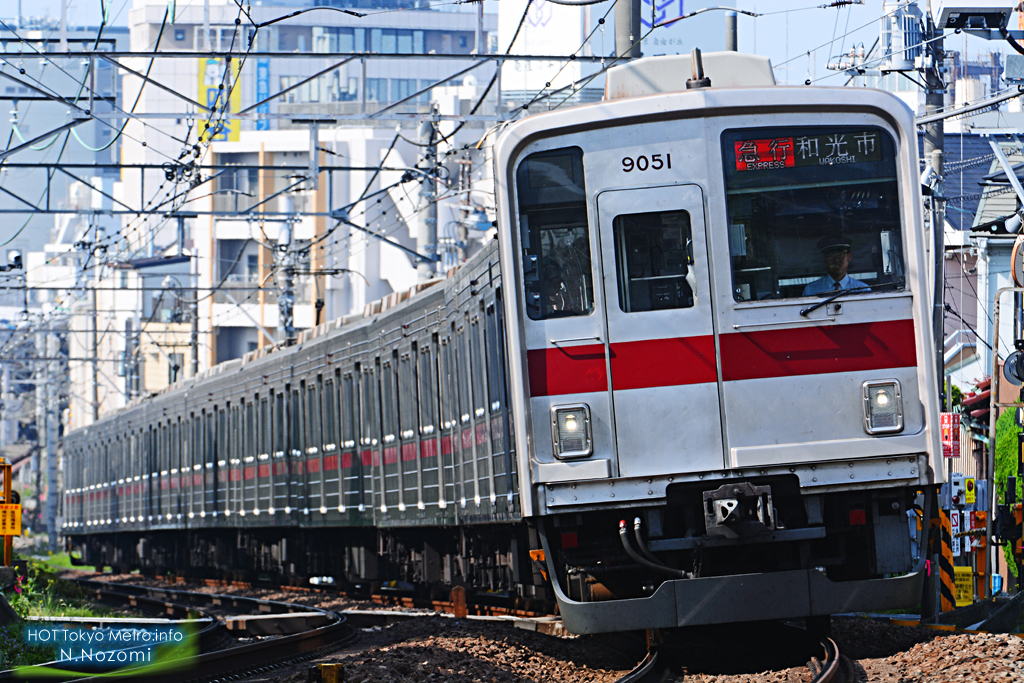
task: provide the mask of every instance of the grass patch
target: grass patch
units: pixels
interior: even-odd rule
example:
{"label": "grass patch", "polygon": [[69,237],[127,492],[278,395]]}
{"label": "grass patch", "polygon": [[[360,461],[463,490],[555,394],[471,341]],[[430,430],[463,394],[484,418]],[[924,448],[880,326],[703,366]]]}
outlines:
{"label": "grass patch", "polygon": [[96,572],[95,566],[77,565],[73,565],[71,556],[66,552],[60,553],[50,553],[48,557],[41,562],[52,567],[62,569],[73,569],[86,572]]}
{"label": "grass patch", "polygon": [[29,560],[25,574],[17,577],[13,592],[8,594],[8,600],[16,612],[23,618],[30,616],[44,616],[55,617],[72,616],[89,617],[110,615],[110,609],[98,608],[87,599],[83,590],[75,583],[62,579],[53,571],[55,567],[48,562]]}

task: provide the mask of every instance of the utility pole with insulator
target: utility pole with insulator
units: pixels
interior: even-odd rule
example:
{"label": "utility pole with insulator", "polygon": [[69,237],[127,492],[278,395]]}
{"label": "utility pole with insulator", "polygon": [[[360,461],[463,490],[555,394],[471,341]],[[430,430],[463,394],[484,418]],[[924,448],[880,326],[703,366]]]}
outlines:
{"label": "utility pole with insulator", "polygon": [[432,108],[432,119],[421,122],[419,132],[419,141],[422,151],[418,165],[423,171],[419,211],[419,228],[417,238],[417,250],[430,260],[421,260],[416,264],[420,281],[430,279],[436,271],[436,257],[438,250],[436,174],[438,166],[436,137],[439,118],[438,106],[434,104]]}
{"label": "utility pole with insulator", "polygon": [[[944,318],[944,222],[943,177],[944,129],[943,118],[924,125],[923,157],[926,164],[930,164],[935,174],[929,214],[932,233],[934,272],[933,326],[940,405],[944,407]],[[943,76],[944,60],[943,29],[935,27],[930,1],[925,19],[926,50],[922,76],[925,86],[925,116],[937,113],[944,107],[944,98],[946,87]]]}
{"label": "utility pole with insulator", "polygon": [[[47,366],[45,362],[39,361],[33,363],[33,374],[35,381],[35,398],[36,450],[33,456],[33,465],[32,470],[37,501],[41,502],[40,494],[44,488],[41,479],[42,465],[42,458],[45,451],[47,412],[47,387],[48,383],[46,375]],[[46,356],[46,339],[44,333],[38,332],[35,335],[35,348],[37,357],[42,358]]]}
{"label": "utility pole with insulator", "polygon": [[642,35],[641,16],[641,0],[616,0],[615,11],[615,52],[617,56],[627,59],[636,59],[642,56],[640,43]]}
{"label": "utility pole with insulator", "polygon": [[291,200],[288,196],[289,207],[288,212],[289,216],[282,224],[278,239],[277,256],[278,307],[279,319],[278,327],[287,343],[292,343],[296,337],[296,331],[294,321],[294,290],[295,268],[295,253],[292,246],[294,226],[292,214]]}
{"label": "utility pole with insulator", "polygon": [[46,355],[50,360],[46,363],[48,370],[46,388],[47,394],[46,417],[47,492],[46,525],[48,532],[50,549],[56,553],[58,547],[58,505],[61,497],[58,479],[58,432],[60,408],[59,391],[63,374],[57,357],[60,351],[60,339],[55,333],[48,333]]}

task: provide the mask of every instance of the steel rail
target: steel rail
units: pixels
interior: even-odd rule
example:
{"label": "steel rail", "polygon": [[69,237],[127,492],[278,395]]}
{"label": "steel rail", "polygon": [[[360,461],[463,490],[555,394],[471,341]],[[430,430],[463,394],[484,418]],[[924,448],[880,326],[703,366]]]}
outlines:
{"label": "steel rail", "polygon": [[845,679],[840,664],[840,655],[839,650],[835,642],[830,638],[825,638],[820,642],[825,651],[825,658],[822,664],[822,669],[815,676],[811,683],[842,683]]}
{"label": "steel rail", "polygon": [[[659,647],[651,646],[648,650],[646,657],[633,669],[615,681],[615,683],[660,683],[668,672],[670,667],[664,658],[659,658]],[[840,655],[838,647],[831,638],[825,638],[819,641],[825,652],[825,656],[821,663],[821,669],[815,672],[811,683],[853,683],[853,679],[849,680],[843,667],[843,659]]]}
{"label": "steel rail", "polygon": [[664,675],[667,671],[667,667],[659,661],[659,650],[653,646],[648,652],[646,656],[634,669],[615,681],[615,683],[658,683],[663,680]]}

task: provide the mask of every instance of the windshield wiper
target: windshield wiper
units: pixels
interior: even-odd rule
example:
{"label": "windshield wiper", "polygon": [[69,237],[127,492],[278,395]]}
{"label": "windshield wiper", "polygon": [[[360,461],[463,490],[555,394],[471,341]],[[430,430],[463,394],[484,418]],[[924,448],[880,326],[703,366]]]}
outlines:
{"label": "windshield wiper", "polygon": [[805,317],[810,313],[825,305],[826,305],[847,294],[854,293],[863,293],[882,288],[895,286],[899,287],[905,284],[903,279],[891,282],[872,285],[866,285],[843,289],[832,292],[824,299],[800,310],[800,315]]}

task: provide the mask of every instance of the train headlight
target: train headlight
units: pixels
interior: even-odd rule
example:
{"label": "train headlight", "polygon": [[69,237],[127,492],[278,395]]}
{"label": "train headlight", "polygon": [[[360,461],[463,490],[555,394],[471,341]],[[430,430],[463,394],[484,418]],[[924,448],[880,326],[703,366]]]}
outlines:
{"label": "train headlight", "polygon": [[593,452],[590,413],[589,407],[584,404],[567,406],[556,406],[552,408],[552,437],[555,456],[561,459],[588,457]]}
{"label": "train headlight", "polygon": [[864,382],[862,386],[865,428],[869,434],[882,434],[900,432],[903,428],[903,421],[902,400],[900,383],[895,379]]}

